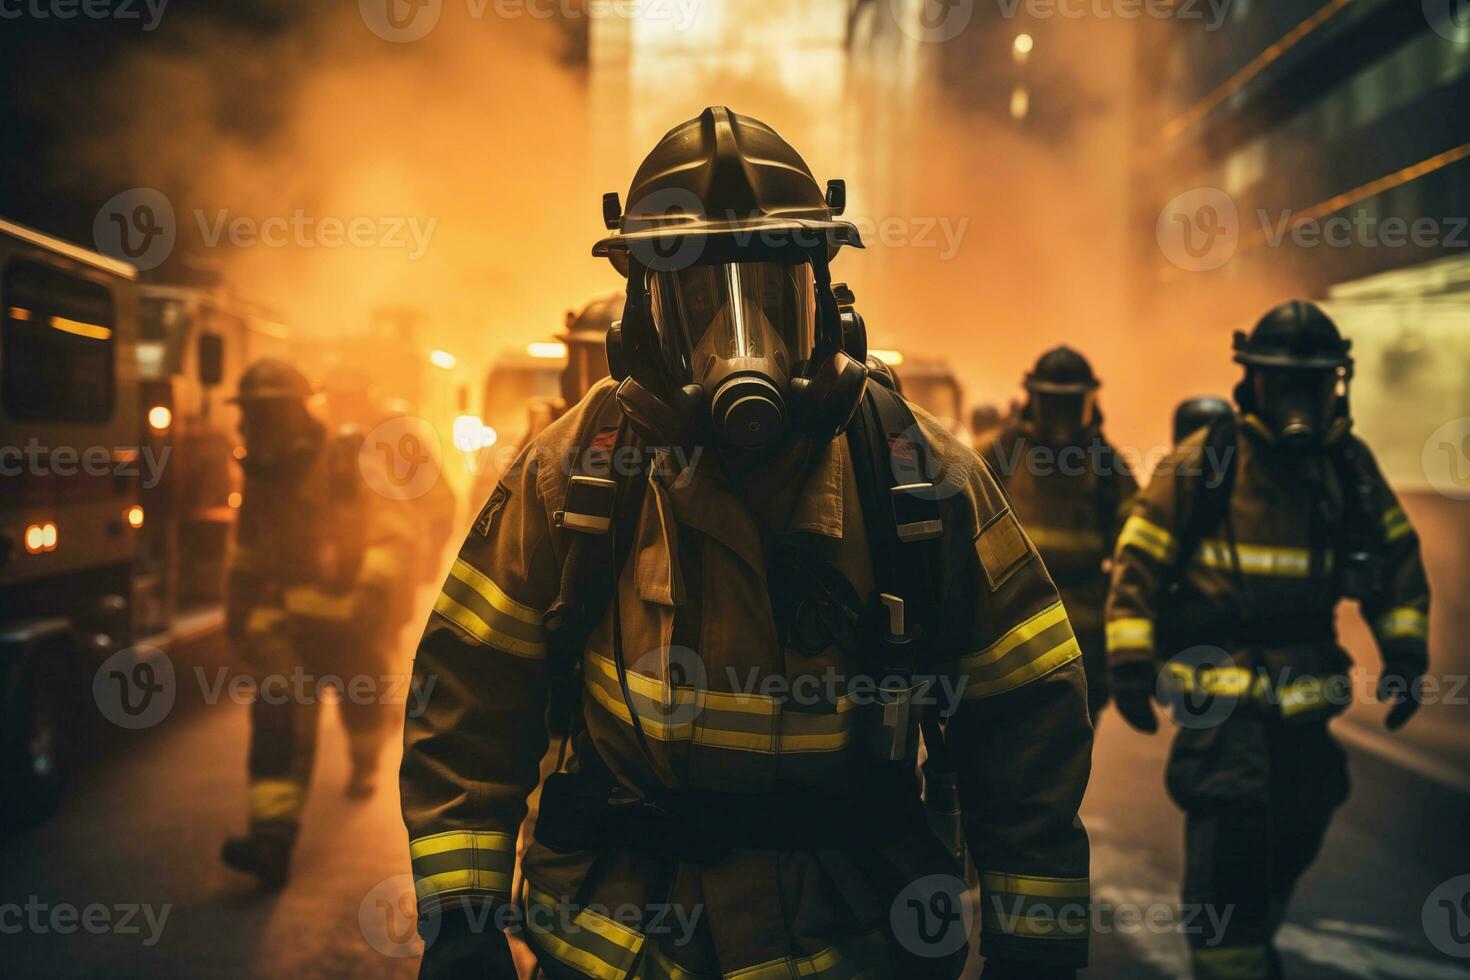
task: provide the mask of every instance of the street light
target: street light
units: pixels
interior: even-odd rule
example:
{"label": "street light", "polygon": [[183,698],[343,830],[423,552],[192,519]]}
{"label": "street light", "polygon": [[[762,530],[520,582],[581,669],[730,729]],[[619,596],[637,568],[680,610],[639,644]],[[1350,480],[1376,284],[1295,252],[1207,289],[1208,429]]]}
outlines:
{"label": "street light", "polygon": [[430,362],[435,366],[447,370],[451,370],[456,366],[457,360],[453,354],[445,350],[440,349],[432,350],[429,356]]}
{"label": "street light", "polygon": [[1028,33],[1020,33],[1013,41],[1013,58],[1019,64],[1024,64],[1034,47],[1034,39]]}

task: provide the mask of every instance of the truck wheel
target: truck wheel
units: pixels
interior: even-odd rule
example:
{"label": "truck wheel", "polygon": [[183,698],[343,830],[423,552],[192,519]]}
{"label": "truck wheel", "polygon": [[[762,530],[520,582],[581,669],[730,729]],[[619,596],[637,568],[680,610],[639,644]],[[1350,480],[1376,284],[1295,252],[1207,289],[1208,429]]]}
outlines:
{"label": "truck wheel", "polygon": [[11,668],[6,687],[10,723],[5,726],[4,769],[9,805],[5,821],[12,830],[35,826],[51,814],[59,804],[72,760],[66,696],[73,686],[67,669],[70,659],[64,650],[53,647],[34,650],[30,656],[20,658]]}

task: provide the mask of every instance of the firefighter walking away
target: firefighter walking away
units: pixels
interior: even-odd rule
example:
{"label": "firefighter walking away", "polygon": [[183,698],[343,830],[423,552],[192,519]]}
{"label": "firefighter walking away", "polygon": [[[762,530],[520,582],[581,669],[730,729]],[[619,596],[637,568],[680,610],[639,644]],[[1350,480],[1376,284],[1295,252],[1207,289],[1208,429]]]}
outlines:
{"label": "firefighter walking away", "polygon": [[[388,668],[396,591],[408,586],[414,561],[413,533],[400,509],[392,511],[367,488],[359,471],[360,435],[333,435],[308,411],[311,383],[290,364],[269,359],[256,362],[242,375],[237,400],[241,414],[244,482],[235,553],[228,580],[227,632],[242,667],[255,681],[250,716],[248,834],[226,841],[222,856],[228,866],[256,876],[269,889],[285,885],[314,761],[320,681],[325,678],[382,677]],[[337,699],[351,754],[350,796],[371,796],[381,750],[393,727],[382,700],[343,689]]]}
{"label": "firefighter walking away", "polygon": [[[964,809],[964,835],[990,900],[978,919],[988,978],[1071,978],[1088,957],[1088,840],[1077,813],[1088,779],[1091,735],[1080,651],[1052,580],[988,470],[937,421],[866,378],[862,320],[838,308],[828,267],[842,246],[861,247],[837,180],[822,189],[798,153],[765,124],[717,106],[669,131],[635,174],[626,211],[615,194],[604,198],[608,235],[594,247],[628,278],[624,313],[607,335],[611,376],[529,443],[489,498],[464,543],[418,647],[415,676],[437,677],[424,711],[407,720],[401,791],[425,945],[421,977],[512,976],[505,926],[519,931],[547,976],[956,976],[965,958],[968,929],[913,922],[914,912],[938,907],[935,882],[964,886],[955,854],[931,832],[915,766],[920,740],[952,760]],[[547,742],[548,707],[570,731],[563,764],[546,780],[519,903],[511,898],[516,838]]]}
{"label": "firefighter walking away", "polygon": [[1129,516],[1119,539],[1107,612],[1107,639],[1114,698],[1120,713],[1139,731],[1156,732],[1155,695],[1169,705],[1179,726],[1166,770],[1167,791],[1186,816],[1185,904],[1232,910],[1223,940],[1211,945],[1192,935],[1196,980],[1281,978],[1281,960],[1273,944],[1295,885],[1318,853],[1333,813],[1349,794],[1345,757],[1327,725],[1349,700],[1348,656],[1337,643],[1333,613],[1340,599],[1355,599],[1375,634],[1383,662],[1379,698],[1392,704],[1385,723],[1394,731],[1414,713],[1416,683],[1427,669],[1428,589],[1416,534],[1365,444],[1352,434],[1348,398],[1353,359],[1335,324],[1312,303],[1292,301],[1269,312],[1248,336],[1237,332],[1234,352],[1245,373],[1234,394],[1238,415],[1211,405],[1156,472]]}

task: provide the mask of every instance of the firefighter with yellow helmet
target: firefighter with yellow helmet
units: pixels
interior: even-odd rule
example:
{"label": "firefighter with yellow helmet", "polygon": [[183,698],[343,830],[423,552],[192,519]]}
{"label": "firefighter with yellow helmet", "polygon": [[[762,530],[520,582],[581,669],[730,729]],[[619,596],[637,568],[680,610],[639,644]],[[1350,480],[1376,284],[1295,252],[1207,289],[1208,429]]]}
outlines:
{"label": "firefighter with yellow helmet", "polygon": [[1125,511],[1138,486],[1129,468],[1105,437],[1096,395],[1100,384],[1086,358],[1070,347],[1060,346],[1044,353],[1023,380],[1028,397],[1020,412],[987,442],[983,455],[1003,481],[1020,518],[1057,583],[1083,651],[1092,716],[1095,720],[1108,699],[1103,619],[1108,586],[1107,563]]}
{"label": "firefighter with yellow helmet", "polygon": [[248,834],[226,841],[222,855],[228,866],[257,877],[270,889],[285,885],[314,761],[318,705],[325,682],[335,683],[351,757],[350,796],[371,795],[381,749],[392,729],[383,690],[367,693],[348,679],[363,675],[380,684],[384,658],[365,655],[384,648],[388,612],[412,562],[412,534],[365,485],[359,462],[360,439],[332,435],[307,407],[313,388],[301,373],[282,360],[264,359],[247,368],[238,391],[244,452],[238,456],[245,475],[234,556],[228,579],[227,632],[255,686],[250,715]]}
{"label": "firefighter with yellow helmet", "polygon": [[1293,301],[1269,311],[1249,334],[1236,334],[1235,359],[1246,371],[1234,394],[1239,416],[1214,402],[1189,404],[1179,427],[1183,439],[1142,492],[1119,538],[1107,612],[1107,641],[1115,704],[1131,725],[1147,733],[1158,730],[1152,700],[1168,704],[1179,727],[1165,776],[1170,795],[1186,814],[1185,903],[1233,910],[1222,942],[1194,938],[1193,963],[1197,980],[1280,978],[1281,963],[1273,942],[1296,883],[1320,850],[1332,814],[1349,793],[1346,761],[1327,724],[1351,699],[1348,656],[1337,643],[1333,613],[1340,599],[1354,599],[1375,633],[1383,661],[1379,698],[1391,703],[1388,729],[1398,729],[1417,708],[1418,683],[1427,668],[1429,595],[1417,535],[1364,443],[1352,434],[1347,392],[1353,361],[1335,323],[1311,302]]}
{"label": "firefighter with yellow helmet", "polygon": [[[527,940],[547,977],[743,976],[755,970],[807,976],[957,976],[969,937],[960,865],[929,828],[915,772],[921,734],[931,759],[942,744],[956,767],[967,843],[986,888],[978,923],[988,978],[1071,978],[1088,955],[1088,842],[1077,813],[1089,774],[1091,735],[1080,652],[1055,588],[987,467],[932,418],[866,378],[862,321],[837,309],[828,266],[841,245],[861,246],[855,226],[841,220],[842,184],[822,189],[798,154],[767,125],[717,106],[669,131],[636,173],[625,212],[614,194],[604,200],[610,234],[594,248],[628,275],[627,308],[607,339],[612,376],[526,446],[475,520],[419,645],[415,676],[437,678],[423,713],[408,719],[400,789],[426,947],[421,977],[512,976],[504,928]],[[547,714],[571,721],[564,762],[546,782],[519,907],[509,900],[516,836],[547,740]]]}

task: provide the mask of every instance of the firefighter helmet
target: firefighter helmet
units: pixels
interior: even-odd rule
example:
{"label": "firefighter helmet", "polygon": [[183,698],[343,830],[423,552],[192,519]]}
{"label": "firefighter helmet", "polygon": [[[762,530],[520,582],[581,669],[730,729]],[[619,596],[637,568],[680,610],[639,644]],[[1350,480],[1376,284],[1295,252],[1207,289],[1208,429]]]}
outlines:
{"label": "firefighter helmet", "polygon": [[1247,366],[1306,369],[1351,368],[1352,360],[1349,354],[1351,341],[1344,339],[1335,323],[1316,305],[1308,301],[1294,300],[1275,307],[1259,320],[1249,335],[1241,331],[1236,332],[1234,341],[1235,361]]}
{"label": "firefighter helmet", "polygon": [[304,375],[289,363],[275,358],[267,358],[254,362],[241,376],[238,393],[230,402],[240,404],[272,400],[305,401],[313,395],[312,385]]}
{"label": "firefighter helmet", "polygon": [[1173,440],[1176,445],[1193,433],[1213,423],[1217,419],[1233,415],[1233,408],[1227,400],[1213,396],[1200,396],[1181,401],[1176,408],[1173,418]]}
{"label": "firefighter helmet", "polygon": [[1032,393],[1080,394],[1097,389],[1100,383],[1095,376],[1089,362],[1078,352],[1064,345],[1048,351],[1039,358],[1033,370],[1026,375],[1023,386]]}

